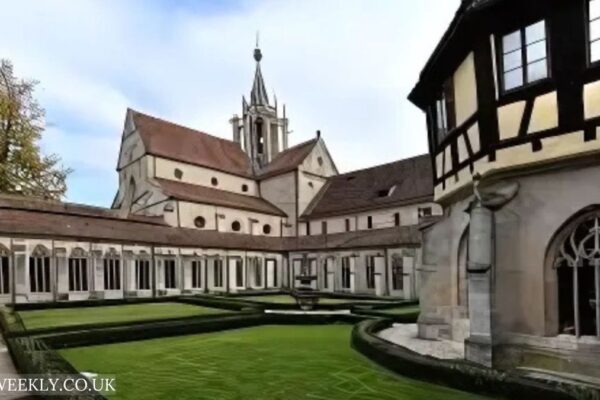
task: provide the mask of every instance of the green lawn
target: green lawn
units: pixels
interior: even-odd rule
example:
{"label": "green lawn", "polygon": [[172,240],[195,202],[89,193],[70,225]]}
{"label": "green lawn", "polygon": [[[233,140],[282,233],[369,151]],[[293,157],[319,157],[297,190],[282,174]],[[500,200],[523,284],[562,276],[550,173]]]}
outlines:
{"label": "green lawn", "polygon": [[325,326],[268,326],[212,333],[62,350],[61,354],[80,371],[115,375],[117,392],[112,399],[154,399],[267,400],[277,399],[284,400],[309,399],[336,400],[398,400],[451,400],[484,399],[478,396],[396,376],[374,365],[349,347],[351,327],[346,325],[329,325]]}
{"label": "green lawn", "polygon": [[18,312],[27,328],[30,329],[100,323],[135,321],[192,316],[221,313],[228,312],[225,310],[205,307],[188,304],[163,302],[159,303],[151,303],[124,305],[59,309],[61,308]]}

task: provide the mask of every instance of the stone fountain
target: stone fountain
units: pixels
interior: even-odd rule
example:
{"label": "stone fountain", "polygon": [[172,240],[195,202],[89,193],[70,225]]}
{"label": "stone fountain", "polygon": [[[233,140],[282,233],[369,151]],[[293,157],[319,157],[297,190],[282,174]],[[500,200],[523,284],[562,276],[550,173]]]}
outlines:
{"label": "stone fountain", "polygon": [[313,310],[319,301],[319,292],[312,288],[312,283],[317,280],[317,275],[300,275],[295,277],[300,283],[300,285],[292,290],[291,294],[295,299],[297,303],[301,310],[306,311]]}

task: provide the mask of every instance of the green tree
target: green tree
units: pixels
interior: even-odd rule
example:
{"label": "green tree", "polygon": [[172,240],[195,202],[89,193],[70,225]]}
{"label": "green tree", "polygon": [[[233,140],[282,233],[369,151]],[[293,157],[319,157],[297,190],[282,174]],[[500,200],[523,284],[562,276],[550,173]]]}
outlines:
{"label": "green tree", "polygon": [[53,199],[59,199],[63,197],[67,189],[66,178],[73,171],[62,166],[59,158],[56,154],[42,155],[38,144],[45,127],[44,111],[33,96],[36,81],[20,79],[14,76],[12,63],[6,60],[0,60],[0,192]]}

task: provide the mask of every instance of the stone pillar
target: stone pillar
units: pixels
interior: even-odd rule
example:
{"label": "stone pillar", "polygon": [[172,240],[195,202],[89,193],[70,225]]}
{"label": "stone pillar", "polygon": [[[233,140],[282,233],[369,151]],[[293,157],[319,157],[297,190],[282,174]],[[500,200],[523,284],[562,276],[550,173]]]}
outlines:
{"label": "stone pillar", "polygon": [[469,248],[467,269],[468,273],[469,316],[470,322],[470,336],[465,341],[465,356],[467,360],[492,368],[493,360],[492,315],[492,288],[491,283],[492,275],[493,239],[493,228],[494,220],[493,211],[480,204],[476,203],[470,211],[470,223],[468,243]]}

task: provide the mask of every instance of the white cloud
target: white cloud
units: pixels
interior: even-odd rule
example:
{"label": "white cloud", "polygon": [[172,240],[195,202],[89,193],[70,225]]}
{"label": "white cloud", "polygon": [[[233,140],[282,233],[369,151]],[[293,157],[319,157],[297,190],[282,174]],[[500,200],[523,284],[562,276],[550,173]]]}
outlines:
{"label": "white cloud", "polygon": [[[260,29],[264,76],[271,94],[274,89],[280,102],[287,103],[292,130],[291,144],[313,137],[316,128],[321,130],[340,170],[360,168],[413,155],[427,151],[424,116],[406,98],[426,60],[451,19],[460,0],[411,1],[407,0],[331,0],[247,1],[235,3],[209,3],[218,8],[206,14],[201,1],[196,9],[168,3],[131,1],[3,0],[3,23],[0,27],[0,54],[13,60],[18,74],[41,80],[39,96],[55,129],[49,131],[44,147],[62,155],[66,163],[81,171],[71,184],[94,183],[96,173],[103,176],[114,167],[121,126],[127,105],[224,137],[230,138],[229,117],[241,111],[241,96],[250,90],[254,68],[252,57],[255,31]],[[106,187],[106,194],[87,201],[108,206],[114,193],[114,187]],[[79,201],[82,189],[77,186],[72,199]],[[112,157],[103,153],[115,151]]]}

